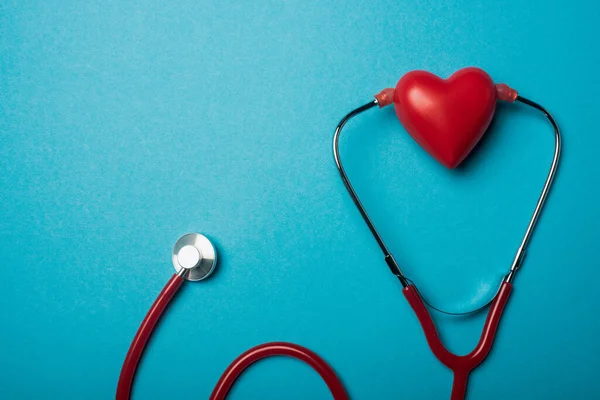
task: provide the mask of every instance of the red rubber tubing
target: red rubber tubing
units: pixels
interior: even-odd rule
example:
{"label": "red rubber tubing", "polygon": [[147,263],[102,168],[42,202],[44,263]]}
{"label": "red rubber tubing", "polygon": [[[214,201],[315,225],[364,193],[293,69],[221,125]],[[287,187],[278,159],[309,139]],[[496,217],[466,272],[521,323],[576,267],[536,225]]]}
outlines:
{"label": "red rubber tubing", "polygon": [[403,289],[404,295],[414,311],[421,325],[430,349],[440,362],[453,371],[454,377],[451,400],[461,400],[465,398],[469,373],[481,363],[487,356],[492,346],[502,313],[512,290],[512,284],[504,281],[490,308],[477,346],[468,355],[458,356],[448,351],[441,342],[434,323],[415,286],[409,285]]}
{"label": "red rubber tubing", "polygon": [[[298,359],[308,364],[320,375],[327,385],[335,400],[349,400],[341,382],[331,367],[315,353],[308,349],[295,344],[282,342],[274,342],[260,345],[252,348],[241,355],[228,367],[219,380],[211,395],[210,400],[220,400],[224,399],[236,380],[249,366],[262,359],[273,356],[286,356]],[[153,304],[141,324],[131,344],[122,367],[117,387],[116,400],[129,400],[136,370],[145,347],[158,321],[171,300],[185,280],[175,273],[170,279]]]}
{"label": "red rubber tubing", "polygon": [[224,400],[232,386],[238,378],[249,366],[262,359],[273,356],[288,356],[303,361],[313,368],[321,377],[325,382],[333,396],[334,400],[347,400],[349,399],[340,380],[331,367],[320,357],[312,351],[306,348],[292,343],[280,342],[272,342],[256,346],[248,350],[236,358],[228,367],[222,375],[208,400]]}
{"label": "red rubber tubing", "polygon": [[168,282],[152,305],[140,326],[131,344],[123,364],[117,387],[116,400],[129,400],[130,398],[133,381],[139,361],[150,336],[154,328],[170,301],[176,293],[184,281],[184,279],[175,273]]}

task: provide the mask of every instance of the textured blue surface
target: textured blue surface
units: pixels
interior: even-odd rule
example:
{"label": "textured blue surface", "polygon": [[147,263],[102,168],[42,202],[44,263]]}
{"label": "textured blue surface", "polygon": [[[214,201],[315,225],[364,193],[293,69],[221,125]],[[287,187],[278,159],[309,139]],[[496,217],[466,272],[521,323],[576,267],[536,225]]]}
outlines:
{"label": "textured blue surface", "polygon": [[[127,2],[1,1],[0,5],[0,399],[106,399],[113,396],[123,357],[142,317],[172,272],[170,251],[177,237],[192,230],[208,234],[219,247],[220,267],[213,279],[184,287],[151,342],[135,383],[135,399],[205,399],[229,361],[247,348],[266,341],[285,340],[308,346],[324,357],[341,375],[353,399],[448,398],[452,375],[431,354],[415,318],[337,175],[330,150],[333,129],[341,117],[411,69],[426,69],[443,76],[469,64],[479,66],[553,112],[564,131],[565,142],[562,165],[489,359],[472,374],[468,399],[551,399],[600,397],[600,300],[597,240],[600,235],[599,177],[597,117],[600,82],[597,78],[600,5],[596,2],[522,1],[469,1],[305,2],[132,1]],[[502,106],[484,142],[463,168],[450,172],[434,162],[403,132],[391,109],[371,112],[347,126],[341,151],[351,178],[404,270],[437,305],[458,311],[489,299],[513,257],[549,166],[553,134],[542,116],[521,106]],[[297,361],[276,359],[251,369],[234,389],[231,399],[327,399],[329,392],[314,372]],[[467,318],[435,317],[446,343],[455,352],[466,353],[475,345],[484,319],[481,315]]]}

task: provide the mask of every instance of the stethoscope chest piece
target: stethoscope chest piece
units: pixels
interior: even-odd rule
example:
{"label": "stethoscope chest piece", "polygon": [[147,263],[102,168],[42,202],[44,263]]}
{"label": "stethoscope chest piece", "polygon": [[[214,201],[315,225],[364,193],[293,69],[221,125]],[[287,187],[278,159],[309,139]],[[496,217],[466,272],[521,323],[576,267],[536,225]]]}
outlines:
{"label": "stethoscope chest piece", "polygon": [[206,236],[196,233],[190,233],[181,237],[175,244],[172,254],[172,258],[173,264],[178,274],[190,281],[199,281],[208,277],[213,271],[217,262],[217,254],[214,247]]}

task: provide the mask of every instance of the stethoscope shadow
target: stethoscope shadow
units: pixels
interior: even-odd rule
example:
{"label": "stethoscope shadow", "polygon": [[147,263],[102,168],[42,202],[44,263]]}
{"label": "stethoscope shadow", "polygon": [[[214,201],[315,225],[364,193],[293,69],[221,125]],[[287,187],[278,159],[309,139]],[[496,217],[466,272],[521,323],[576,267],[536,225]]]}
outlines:
{"label": "stethoscope shadow", "polygon": [[[516,105],[498,101],[494,118],[492,120],[488,129],[480,141],[476,146],[474,150],[454,171],[459,176],[464,176],[472,174],[482,163],[485,159],[489,157],[499,140],[499,133],[504,131],[503,127],[510,123],[510,119],[516,115],[526,115],[543,120],[544,117],[538,113],[532,113],[531,110],[518,104]],[[518,132],[513,133],[518,134]]]}

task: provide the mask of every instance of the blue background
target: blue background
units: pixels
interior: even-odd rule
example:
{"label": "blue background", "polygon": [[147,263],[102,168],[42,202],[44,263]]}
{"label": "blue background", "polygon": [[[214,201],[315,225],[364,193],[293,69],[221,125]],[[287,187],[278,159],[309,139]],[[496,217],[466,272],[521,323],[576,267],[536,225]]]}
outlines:
{"label": "blue background", "polygon": [[[492,354],[471,376],[469,399],[527,399],[596,398],[600,396],[600,302],[598,258],[599,179],[597,119],[600,85],[597,75],[600,7],[597,2],[523,1],[465,1],[296,2],[138,1],[126,2],[1,1],[0,8],[0,399],[104,399],[113,397],[123,357],[144,314],[173,271],[169,255],[176,238],[190,231],[204,232],[217,244],[221,263],[213,279],[185,286],[162,322],[144,357],[133,391],[136,399],[206,399],[222,371],[240,352],[265,341],[293,341],[315,350],[337,370],[353,399],[449,398],[452,374],[430,354],[419,325],[339,179],[331,154],[331,137],[339,118],[412,69],[426,69],[444,77],[464,66],[477,65],[552,111],[564,131],[564,153],[559,173],[508,306]],[[391,108],[367,113],[348,125],[341,142],[342,153],[349,176],[405,272],[436,305],[459,312],[489,300],[510,265],[547,172],[553,150],[552,130],[540,114],[523,106],[501,105],[486,138],[462,168],[452,172],[435,163],[402,129]],[[327,388],[307,365],[279,358],[253,367],[234,388],[231,399],[329,399]],[[476,344],[485,315],[457,319],[434,315],[445,342],[455,352],[466,354]]]}

